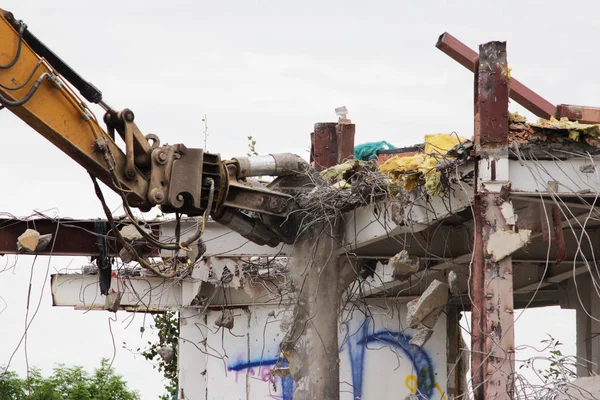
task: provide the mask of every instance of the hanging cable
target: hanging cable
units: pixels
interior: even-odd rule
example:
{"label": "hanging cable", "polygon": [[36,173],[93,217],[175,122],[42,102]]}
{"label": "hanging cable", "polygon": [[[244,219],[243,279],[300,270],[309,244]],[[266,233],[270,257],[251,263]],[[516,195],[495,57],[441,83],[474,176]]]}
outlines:
{"label": "hanging cable", "polygon": [[29,90],[27,94],[21,99],[16,101],[10,100],[0,95],[0,102],[5,106],[14,107],[21,106],[28,102],[33,96],[41,84],[44,79],[51,76],[49,73],[45,73],[40,76]]}
{"label": "hanging cable", "polygon": [[102,207],[114,233],[116,235],[117,239],[131,255],[143,268],[147,269],[159,277],[169,279],[175,276],[176,270],[174,269],[168,274],[163,273],[157,269],[145,260],[140,257],[137,252],[123,237],[117,227],[100,188],[95,177],[90,174],[96,194],[101,203]]}
{"label": "hanging cable", "polygon": [[25,81],[25,82],[18,86],[14,87],[9,87],[4,85],[0,83],[0,87],[4,89],[9,91],[13,91],[21,89],[27,85],[31,80],[35,74],[36,72],[43,63],[43,60],[39,60],[38,62],[29,76]]}
{"label": "hanging cable", "polygon": [[27,27],[27,25],[21,21],[20,20],[19,39],[19,40],[16,54],[13,60],[8,64],[4,65],[0,65],[0,69],[9,69],[9,68],[13,67],[20,57],[20,55],[22,47],[23,39],[23,35]]}

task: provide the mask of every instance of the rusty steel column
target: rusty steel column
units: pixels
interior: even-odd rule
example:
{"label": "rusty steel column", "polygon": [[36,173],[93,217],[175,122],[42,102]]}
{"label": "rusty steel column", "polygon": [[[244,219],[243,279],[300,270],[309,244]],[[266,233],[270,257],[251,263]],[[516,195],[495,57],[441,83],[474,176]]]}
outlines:
{"label": "rusty steel column", "polygon": [[[476,230],[474,262],[472,266],[472,292],[478,295],[473,298],[473,332],[482,329],[473,338],[473,350],[474,392],[476,400],[512,399],[514,390],[514,334],[512,261],[511,256],[494,256],[494,249],[489,247],[490,238],[501,231],[511,232],[502,211],[502,206],[506,201],[510,207],[510,184],[508,171],[508,130],[509,79],[505,42],[491,42],[480,46],[476,80],[475,105],[475,149],[476,153],[475,222]],[[483,352],[476,354],[477,348],[482,348]]]}
{"label": "rusty steel column", "polygon": [[483,287],[484,264],[483,245],[482,239],[483,233],[482,225],[481,200],[480,196],[476,194],[474,200],[474,256],[471,268],[471,280],[470,284],[471,298],[473,303],[471,309],[471,368],[472,386],[475,398],[477,400],[483,399],[483,387],[484,377],[483,366],[484,352],[483,319],[484,304]]}
{"label": "rusty steel column", "polygon": [[337,162],[338,164],[351,157],[353,157],[354,151],[355,125],[351,123],[338,123],[336,126],[337,157]]}
{"label": "rusty steel column", "polygon": [[319,172],[327,168],[340,163],[344,160],[353,156],[354,150],[355,125],[351,123],[341,123],[329,122],[327,123],[315,123],[314,127],[314,131],[311,135],[311,146],[310,161],[312,166]]}

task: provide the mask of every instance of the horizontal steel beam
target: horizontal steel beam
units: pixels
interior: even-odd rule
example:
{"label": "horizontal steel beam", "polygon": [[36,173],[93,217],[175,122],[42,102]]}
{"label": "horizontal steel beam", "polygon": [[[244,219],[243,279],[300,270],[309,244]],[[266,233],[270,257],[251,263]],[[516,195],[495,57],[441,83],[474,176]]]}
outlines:
{"label": "horizontal steel beam", "polygon": [[[0,220],[0,254],[17,254],[17,238],[28,229],[33,229],[42,234],[52,234],[52,239],[48,246],[42,251],[28,254],[67,256],[91,256],[98,255],[100,249],[97,243],[97,238],[107,234],[97,227],[102,227],[102,220],[82,220],[42,218],[32,219],[5,218]],[[107,244],[110,255],[116,255],[121,247],[114,239],[109,238]]]}
{"label": "horizontal steel beam", "polygon": [[[181,288],[181,283],[156,277],[118,277],[114,275],[110,287],[124,294],[120,301],[119,309],[129,311],[136,311],[155,312],[179,309],[182,305],[181,299],[182,295]],[[53,302],[53,306],[69,306],[79,310],[103,310],[108,309],[107,297],[100,294],[98,275],[66,274],[56,274],[51,276],[51,286]]]}

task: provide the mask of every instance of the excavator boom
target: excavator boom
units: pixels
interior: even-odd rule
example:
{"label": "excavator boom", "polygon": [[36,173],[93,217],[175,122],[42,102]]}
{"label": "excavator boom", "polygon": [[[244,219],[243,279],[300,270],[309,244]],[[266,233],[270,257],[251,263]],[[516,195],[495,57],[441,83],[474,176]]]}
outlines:
{"label": "excavator boom", "polygon": [[[256,157],[242,157],[223,162],[218,154],[206,153],[203,149],[189,148],[182,144],[161,145],[157,135],[143,135],[134,122],[134,113],[128,109],[117,111],[108,106],[99,90],[84,79],[29,31],[28,27],[9,12],[0,9],[0,109],[7,108],[87,170],[91,176],[99,179],[122,196],[126,210],[131,206],[147,211],[158,204],[164,212],[174,212],[193,216],[210,214],[212,218],[257,243],[274,246],[282,241],[291,242],[294,236],[293,229],[282,228],[295,204],[291,195],[282,189],[285,185],[266,185],[257,181],[252,177],[269,175],[281,177],[305,171],[308,166],[304,160],[292,154],[279,154]],[[100,105],[106,112],[103,119],[105,131],[80,95],[89,102]],[[115,141],[117,133],[124,141],[124,152]]]}
{"label": "excavator boom", "polygon": [[[124,169],[118,167],[125,164],[125,155],[112,139],[107,134],[82,100],[78,97],[47,60],[39,56],[24,40],[26,28],[23,23],[15,20],[11,13],[0,9],[0,36],[2,43],[0,47],[0,103],[64,152],[92,174],[116,191],[125,191],[131,204],[135,206],[145,205],[148,185],[148,180],[140,171],[136,171],[133,179],[127,179]],[[119,180],[118,185],[114,180],[110,164]],[[107,153],[109,158],[109,165],[105,158]]]}

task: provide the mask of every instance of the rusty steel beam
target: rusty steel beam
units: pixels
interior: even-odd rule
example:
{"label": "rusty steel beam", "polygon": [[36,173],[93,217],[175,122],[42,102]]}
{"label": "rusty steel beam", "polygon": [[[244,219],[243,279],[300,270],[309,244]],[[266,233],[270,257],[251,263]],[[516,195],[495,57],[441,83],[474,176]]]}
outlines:
{"label": "rusty steel beam", "polygon": [[[547,119],[555,115],[557,108],[551,103],[523,84],[515,78],[510,78],[510,84],[511,86],[510,97],[522,106],[537,116],[543,118]],[[436,47],[468,69],[473,73],[475,70],[475,64],[478,58],[478,54],[470,48],[448,33],[441,34],[437,42]]]}
{"label": "rusty steel beam", "polygon": [[480,46],[477,65],[475,85],[475,123],[476,173],[478,181],[475,187],[476,202],[475,219],[476,232],[474,261],[472,267],[472,291],[478,295],[473,300],[473,332],[479,329],[472,342],[474,351],[483,350],[478,354],[473,354],[472,370],[474,374],[474,392],[476,400],[499,399],[508,400],[513,398],[514,348],[512,266],[511,255],[497,260],[490,253],[489,243],[492,236],[501,231],[510,229],[503,215],[501,205],[507,202],[510,206],[510,184],[508,172],[508,135],[509,131],[508,108],[510,90],[505,42],[491,42]]}
{"label": "rusty steel beam", "polygon": [[[13,218],[0,219],[0,254],[17,254],[17,238],[28,229],[33,229],[42,234],[52,234],[52,239],[48,246],[42,251],[27,253],[28,254],[63,256],[98,256],[100,250],[98,238],[103,236],[107,237],[107,247],[110,255],[116,256],[121,248],[114,237],[107,234],[108,223],[104,220],[83,220],[42,218],[25,220]],[[158,238],[158,226],[152,229]]]}
{"label": "rusty steel beam", "polygon": [[595,107],[581,106],[575,105],[561,104],[557,106],[556,117],[560,119],[560,118],[565,117],[571,120],[578,121],[584,123],[596,124],[600,123],[600,107]]}

